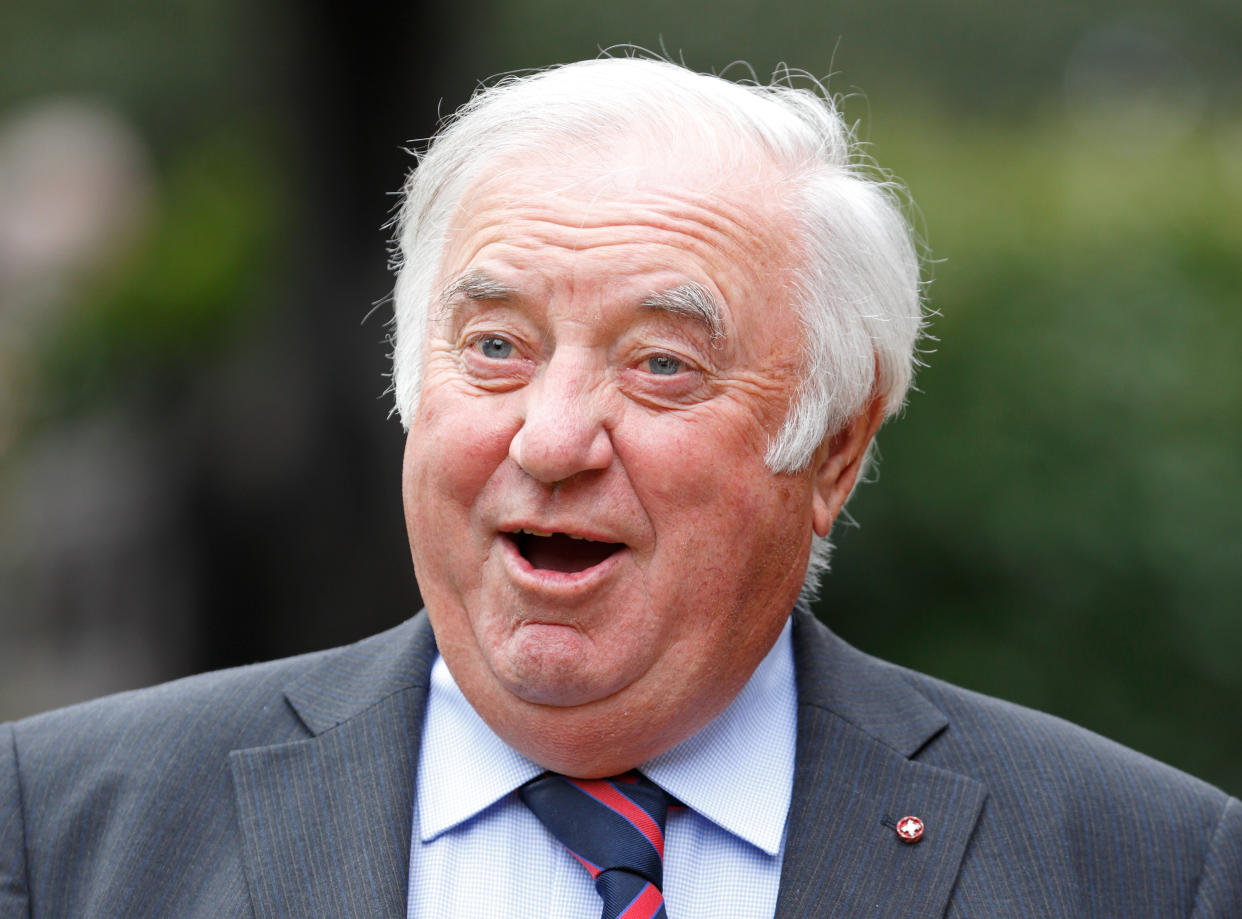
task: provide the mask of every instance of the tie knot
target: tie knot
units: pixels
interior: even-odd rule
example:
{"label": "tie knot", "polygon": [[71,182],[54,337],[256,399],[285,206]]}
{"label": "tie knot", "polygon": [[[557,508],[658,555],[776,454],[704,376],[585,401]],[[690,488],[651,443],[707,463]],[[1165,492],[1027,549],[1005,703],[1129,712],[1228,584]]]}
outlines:
{"label": "tie knot", "polygon": [[590,872],[604,901],[603,919],[623,916],[663,916],[662,898],[664,831],[670,796],[636,771],[606,779],[584,780],[548,773],[519,788],[520,799]]}

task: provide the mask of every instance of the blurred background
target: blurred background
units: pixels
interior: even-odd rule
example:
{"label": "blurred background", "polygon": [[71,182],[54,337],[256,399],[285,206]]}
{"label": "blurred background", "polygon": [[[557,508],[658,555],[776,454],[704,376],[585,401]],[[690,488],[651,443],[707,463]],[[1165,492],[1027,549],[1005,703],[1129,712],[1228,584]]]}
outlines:
{"label": "blurred background", "polygon": [[878,480],[857,493],[817,612],[843,636],[868,652],[1065,717],[1242,793],[1242,5],[1222,0],[1110,3],[717,0],[594,5],[576,0],[464,0],[424,5],[316,0],[18,0],[0,6],[0,719],[178,675],[340,644],[399,622],[420,607],[399,512],[400,429],[385,393],[387,292],[385,223],[411,159],[402,147],[427,135],[490,74],[580,58],[622,41],[664,50],[697,69],[745,75],[744,59],[765,79],[781,61],[826,76],[878,161],[908,182],[929,252],[935,338],[905,418],[881,432]]}

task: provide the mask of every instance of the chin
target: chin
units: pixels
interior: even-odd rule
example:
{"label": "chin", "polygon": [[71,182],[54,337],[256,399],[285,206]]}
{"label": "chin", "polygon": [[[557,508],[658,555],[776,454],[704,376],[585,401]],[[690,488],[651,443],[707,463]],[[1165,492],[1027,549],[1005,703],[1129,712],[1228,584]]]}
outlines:
{"label": "chin", "polygon": [[562,708],[572,708],[590,705],[612,697],[626,687],[624,681],[612,680],[599,680],[568,666],[562,669],[542,668],[538,674],[522,673],[501,681],[505,689],[515,697],[529,704]]}
{"label": "chin", "polygon": [[566,708],[587,705],[614,695],[628,684],[623,676],[596,673],[587,666],[581,642],[570,642],[575,646],[567,649],[561,641],[551,645],[531,640],[533,636],[525,636],[521,646],[496,663],[493,670],[503,687],[516,698],[531,704]]}

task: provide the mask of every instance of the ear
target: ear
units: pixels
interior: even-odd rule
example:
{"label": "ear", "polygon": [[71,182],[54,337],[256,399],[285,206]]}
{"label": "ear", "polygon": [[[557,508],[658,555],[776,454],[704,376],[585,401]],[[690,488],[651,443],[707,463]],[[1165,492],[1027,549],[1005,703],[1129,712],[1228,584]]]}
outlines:
{"label": "ear", "polygon": [[837,432],[825,438],[814,456],[813,529],[818,536],[826,537],[854,486],[868,447],[885,416],[884,398],[878,394],[873,396],[868,405]]}

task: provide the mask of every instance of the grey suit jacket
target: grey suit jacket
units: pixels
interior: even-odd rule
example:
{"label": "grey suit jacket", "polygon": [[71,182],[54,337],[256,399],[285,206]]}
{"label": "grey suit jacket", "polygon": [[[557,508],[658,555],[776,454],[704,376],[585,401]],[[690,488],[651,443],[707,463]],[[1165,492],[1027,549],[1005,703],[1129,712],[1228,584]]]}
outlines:
{"label": "grey suit jacket", "polygon": [[[434,639],[424,615],[383,634],[333,651],[188,679],[27,719],[0,729],[0,917],[404,917],[414,775]],[[972,693],[862,655],[799,610],[793,629],[799,689],[799,727],[795,785],[777,913],[778,917],[1114,917],[1128,919],[1188,917],[1242,918],[1242,804],[1205,784],[1061,721]],[[916,845],[899,842],[892,824],[909,813],[925,820],[925,836]]]}

